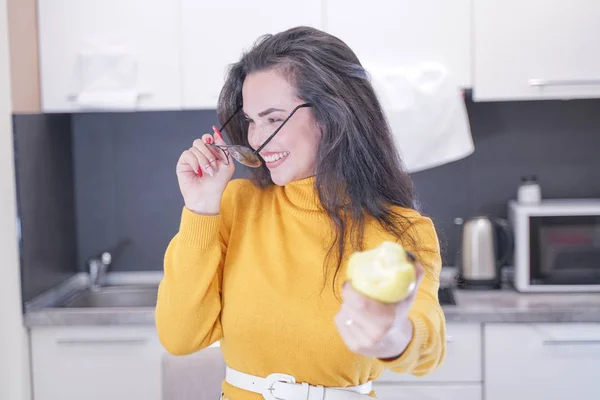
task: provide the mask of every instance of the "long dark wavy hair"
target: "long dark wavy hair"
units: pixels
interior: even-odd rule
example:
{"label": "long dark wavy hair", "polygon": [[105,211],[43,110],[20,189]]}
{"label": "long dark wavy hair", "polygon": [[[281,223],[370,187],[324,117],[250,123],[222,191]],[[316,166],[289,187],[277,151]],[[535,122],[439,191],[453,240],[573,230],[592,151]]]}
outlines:
{"label": "long dark wavy hair", "polygon": [[[367,221],[374,218],[389,233],[400,239],[409,227],[408,221],[398,211],[397,207],[413,208],[413,188],[411,179],[405,171],[394,143],[389,126],[367,74],[356,55],[343,41],[325,32],[310,27],[300,26],[275,34],[264,35],[230,68],[218,101],[217,114],[222,124],[242,105],[242,86],[246,76],[254,72],[275,69],[281,71],[295,89],[298,98],[312,104],[312,111],[323,133],[317,150],[315,187],[322,206],[332,222],[335,236],[327,258],[336,253],[335,277],[338,273],[349,242],[353,250],[363,250],[363,237]],[[225,133],[232,144],[241,144],[249,146],[247,134],[248,124],[239,112],[230,122]],[[272,185],[269,170],[263,167],[250,169],[254,181],[262,187]]]}

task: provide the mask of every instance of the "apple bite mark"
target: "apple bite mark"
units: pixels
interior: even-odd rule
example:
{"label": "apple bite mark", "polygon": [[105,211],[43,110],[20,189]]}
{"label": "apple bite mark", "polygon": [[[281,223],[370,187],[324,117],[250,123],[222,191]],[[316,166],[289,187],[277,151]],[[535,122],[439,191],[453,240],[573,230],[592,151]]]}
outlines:
{"label": "apple bite mark", "polygon": [[348,261],[347,277],[354,289],[365,296],[384,303],[397,303],[408,297],[415,290],[417,277],[415,269],[411,260],[413,257],[407,253],[401,245],[397,243],[386,241],[374,249],[361,252],[355,252]]}

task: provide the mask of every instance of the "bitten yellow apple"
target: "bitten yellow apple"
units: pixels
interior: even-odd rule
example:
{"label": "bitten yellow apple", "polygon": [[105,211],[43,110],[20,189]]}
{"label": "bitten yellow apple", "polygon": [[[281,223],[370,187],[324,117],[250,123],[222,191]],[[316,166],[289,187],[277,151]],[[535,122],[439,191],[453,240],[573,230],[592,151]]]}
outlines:
{"label": "bitten yellow apple", "polygon": [[347,277],[354,289],[365,296],[384,303],[397,303],[410,295],[416,286],[416,271],[404,248],[398,243],[386,241],[374,249],[353,253],[350,257],[348,262]]}

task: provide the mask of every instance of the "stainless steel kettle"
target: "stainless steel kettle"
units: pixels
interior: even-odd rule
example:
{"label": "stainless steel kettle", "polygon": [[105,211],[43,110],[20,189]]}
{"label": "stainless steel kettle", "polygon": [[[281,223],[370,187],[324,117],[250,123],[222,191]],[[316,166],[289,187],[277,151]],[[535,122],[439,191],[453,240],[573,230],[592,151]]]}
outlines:
{"label": "stainless steel kettle", "polygon": [[507,220],[482,216],[469,219],[463,223],[462,232],[462,240],[458,265],[458,287],[466,289],[499,289],[501,285],[501,268],[512,258],[513,248],[513,235]]}

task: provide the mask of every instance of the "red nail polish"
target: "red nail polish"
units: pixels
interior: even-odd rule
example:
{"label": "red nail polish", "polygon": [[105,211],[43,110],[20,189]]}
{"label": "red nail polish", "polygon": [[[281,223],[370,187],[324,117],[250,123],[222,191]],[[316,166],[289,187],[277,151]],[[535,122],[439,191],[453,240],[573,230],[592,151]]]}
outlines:
{"label": "red nail polish", "polygon": [[197,176],[198,174],[201,178],[203,174],[201,169],[199,166],[198,169],[196,170]]}
{"label": "red nail polish", "polygon": [[217,127],[213,125],[213,129],[216,134],[218,134],[221,139],[222,139],[222,135],[218,128]]}
{"label": "red nail polish", "polygon": [[212,144],[213,142],[213,141],[212,137],[207,137],[206,139],[206,143]]}

